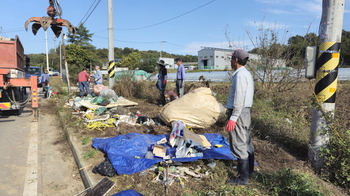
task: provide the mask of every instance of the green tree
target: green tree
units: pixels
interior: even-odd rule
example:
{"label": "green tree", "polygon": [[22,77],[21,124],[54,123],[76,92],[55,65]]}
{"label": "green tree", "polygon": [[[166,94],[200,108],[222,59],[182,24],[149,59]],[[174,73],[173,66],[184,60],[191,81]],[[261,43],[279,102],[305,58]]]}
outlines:
{"label": "green tree", "polygon": [[289,59],[293,59],[292,61],[292,65],[293,67],[297,67],[300,63],[302,63],[305,58],[305,50],[307,46],[317,46],[318,40],[318,36],[314,33],[309,33],[308,35],[302,36],[298,35],[290,37],[288,41]]}
{"label": "green tree", "polygon": [[91,64],[91,60],[93,55],[92,52],[89,51],[76,44],[70,44],[66,46],[67,60],[67,61],[69,65],[69,69],[70,75],[75,75],[81,71],[83,67],[89,69]]}
{"label": "green tree", "polygon": [[133,70],[137,68],[139,68],[140,64],[141,56],[138,52],[133,52],[126,56],[123,56],[121,61],[120,64],[123,67],[127,67],[130,69],[128,70]]}
{"label": "green tree", "polygon": [[143,58],[141,61],[139,68],[141,70],[143,70],[149,73],[152,73],[156,71],[156,69],[155,69],[157,65],[156,63],[158,59],[159,58]]}
{"label": "green tree", "polygon": [[30,58],[30,66],[34,66],[41,67],[43,71],[44,67],[46,67],[46,54],[42,53],[38,53],[40,54],[30,54],[26,55]]}
{"label": "green tree", "polygon": [[346,31],[344,30],[342,31],[341,48],[341,52],[340,50],[342,61],[343,59],[343,67],[350,67],[350,31]]}
{"label": "green tree", "polygon": [[90,50],[91,51],[95,50],[95,46],[94,46],[89,42],[92,42],[92,39],[93,33],[89,33],[89,32],[83,24],[81,24],[76,28],[76,32],[75,37],[73,34],[69,34],[67,35],[69,39],[68,40],[69,43],[76,44],[84,49]]}

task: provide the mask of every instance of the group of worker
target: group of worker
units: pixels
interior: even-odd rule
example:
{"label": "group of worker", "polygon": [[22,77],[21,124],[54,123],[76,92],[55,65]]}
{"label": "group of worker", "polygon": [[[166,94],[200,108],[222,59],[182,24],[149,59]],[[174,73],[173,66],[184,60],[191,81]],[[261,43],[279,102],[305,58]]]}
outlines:
{"label": "group of worker", "polygon": [[[90,74],[88,73],[87,72],[86,68],[83,68],[81,72],[78,73],[78,81],[79,85],[80,97],[83,97],[84,95],[85,90],[88,96],[91,92],[89,86],[90,78]],[[95,74],[91,76],[94,77],[94,83],[97,85],[102,84],[103,78],[101,71],[99,66],[95,66]]]}
{"label": "group of worker", "polygon": [[[231,67],[234,71],[232,75],[232,80],[227,100],[225,107],[227,108],[227,121],[225,127],[228,133],[231,152],[237,159],[237,164],[238,176],[227,181],[229,183],[236,185],[248,185],[248,177],[254,173],[254,147],[252,143],[250,131],[251,129],[251,113],[250,109],[253,105],[254,87],[254,81],[252,76],[245,66],[249,59],[249,53],[242,49],[237,49],[232,53],[228,55],[231,57]],[[165,61],[161,60],[157,62],[159,70],[156,86],[160,94],[160,106],[164,106],[166,104],[165,95],[166,84],[168,79]],[[176,58],[175,61],[178,66],[176,77],[176,92],[179,98],[184,97],[185,75],[185,69],[181,58]],[[83,96],[84,88],[89,95],[90,93],[88,82],[90,77],[84,68],[78,75],[78,79],[80,92],[80,96]],[[96,71],[94,76],[96,84],[102,84],[102,74],[97,65],[95,68]]]}
{"label": "group of worker", "polygon": [[[249,59],[249,53],[242,49],[237,49],[232,53],[228,55],[231,56],[231,67],[234,71],[232,75],[232,82],[225,107],[227,108],[227,120],[225,128],[228,133],[231,152],[238,159],[237,164],[238,176],[227,181],[227,183],[238,185],[248,185],[248,176],[254,174],[254,147],[251,140],[250,129],[251,131],[251,113],[250,109],[253,103],[254,89],[254,81],[252,75],[245,67],[245,66]],[[158,80],[156,85],[160,92],[160,102],[162,107],[166,103],[164,94],[167,81],[167,71],[163,60],[161,60],[157,63],[159,67]],[[176,92],[179,98],[184,95],[185,70],[181,59],[178,58],[174,60],[178,66],[176,77]]]}

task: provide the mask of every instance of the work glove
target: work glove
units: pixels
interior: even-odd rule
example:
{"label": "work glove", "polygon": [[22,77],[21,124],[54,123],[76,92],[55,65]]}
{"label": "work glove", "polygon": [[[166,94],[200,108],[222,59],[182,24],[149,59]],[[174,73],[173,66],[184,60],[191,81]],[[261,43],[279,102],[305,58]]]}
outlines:
{"label": "work glove", "polygon": [[167,82],[167,80],[163,80],[163,84],[166,84]]}
{"label": "work glove", "polygon": [[226,131],[228,132],[232,132],[234,129],[236,125],[236,121],[230,120],[229,120],[226,125]]}

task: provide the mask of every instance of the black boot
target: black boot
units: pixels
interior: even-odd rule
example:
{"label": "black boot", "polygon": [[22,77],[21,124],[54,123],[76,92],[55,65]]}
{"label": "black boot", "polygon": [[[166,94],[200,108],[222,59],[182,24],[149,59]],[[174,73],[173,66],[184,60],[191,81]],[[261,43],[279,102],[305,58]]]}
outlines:
{"label": "black boot", "polygon": [[239,176],[234,180],[230,180],[227,182],[232,183],[235,185],[247,185],[248,183],[249,167],[249,163],[248,158],[246,159],[238,159],[238,163],[237,167],[238,173]]}
{"label": "black boot", "polygon": [[255,173],[254,170],[254,151],[253,153],[249,153],[248,159],[249,161],[249,175],[253,175]]}

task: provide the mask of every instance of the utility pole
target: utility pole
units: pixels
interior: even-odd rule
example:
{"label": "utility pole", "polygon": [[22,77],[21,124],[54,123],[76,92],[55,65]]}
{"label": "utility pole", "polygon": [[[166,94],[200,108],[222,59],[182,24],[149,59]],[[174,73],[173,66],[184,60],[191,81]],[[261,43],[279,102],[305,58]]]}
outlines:
{"label": "utility pole", "polygon": [[48,48],[48,42],[47,31],[45,31],[45,36],[46,50],[46,68],[47,66],[46,70],[49,71],[49,63]]}
{"label": "utility pole", "polygon": [[335,101],[337,89],[338,73],[338,68],[340,53],[340,47],[341,41],[344,6],[344,0],[322,0],[322,16],[319,28],[319,39],[318,52],[316,64],[316,83],[314,91],[319,107],[314,107],[312,114],[312,120],[310,133],[311,137],[311,141],[308,154],[309,159],[317,169],[322,169],[323,161],[319,154],[320,147],[325,147],[329,141],[330,131],[329,123],[334,117]]}
{"label": "utility pole", "polygon": [[115,64],[114,61],[115,61],[114,56],[114,39],[113,20],[113,0],[108,0],[108,38],[108,42],[109,56],[108,54],[109,62],[110,62],[108,68],[109,87],[111,90],[113,87],[115,82],[114,73]]}
{"label": "utility pole", "polygon": [[166,41],[160,41],[160,61],[162,57],[162,43],[166,43]]}
{"label": "utility pole", "polygon": [[64,45],[65,34],[60,35],[62,36],[62,42],[63,56],[65,67],[67,81],[68,89],[68,93],[69,95],[71,91],[70,90],[70,85],[69,74],[67,61],[66,56],[65,43]]}
{"label": "utility pole", "polygon": [[60,65],[60,74],[62,77],[62,44],[60,41],[59,45],[60,43],[60,49],[59,53],[60,59],[59,63]]}

